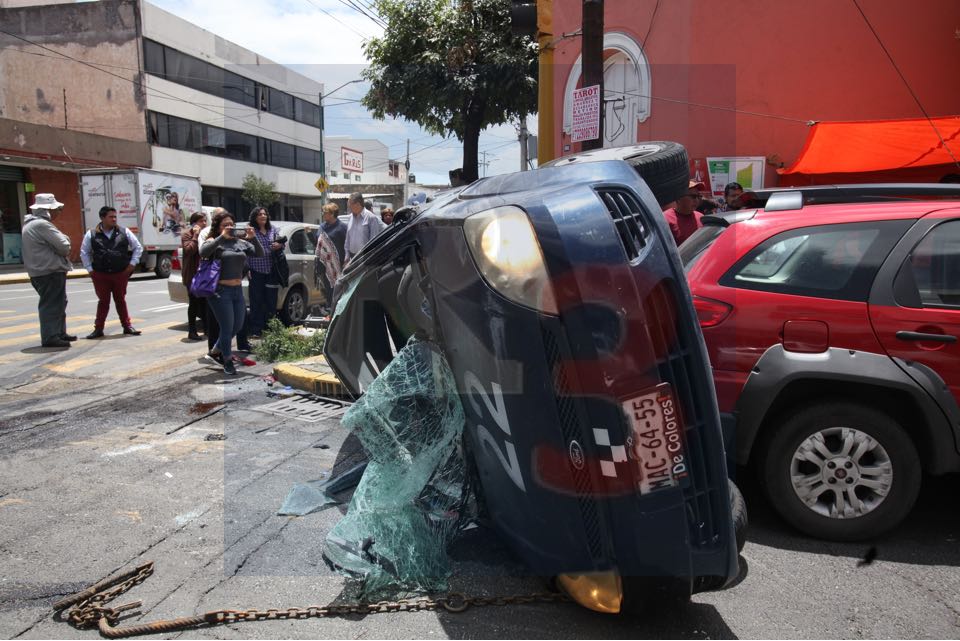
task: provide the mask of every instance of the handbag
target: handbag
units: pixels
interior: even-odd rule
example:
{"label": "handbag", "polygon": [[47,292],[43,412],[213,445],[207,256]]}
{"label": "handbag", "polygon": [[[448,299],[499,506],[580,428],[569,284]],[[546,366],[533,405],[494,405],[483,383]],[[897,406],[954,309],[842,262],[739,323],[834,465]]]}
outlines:
{"label": "handbag", "polygon": [[189,291],[194,297],[205,298],[215,295],[219,280],[221,268],[221,264],[219,259],[201,259],[198,269],[190,284]]}

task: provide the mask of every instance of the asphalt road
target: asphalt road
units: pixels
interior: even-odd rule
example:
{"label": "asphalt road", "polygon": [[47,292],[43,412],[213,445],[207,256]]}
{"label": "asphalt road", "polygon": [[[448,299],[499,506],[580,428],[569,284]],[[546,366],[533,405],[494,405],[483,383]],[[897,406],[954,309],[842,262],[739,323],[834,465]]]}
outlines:
{"label": "asphalt road", "polygon": [[[264,376],[271,366],[259,363],[230,378],[200,358],[206,345],[186,342],[185,308],[168,303],[164,281],[139,276],[131,286],[128,299],[140,337],[122,336],[114,319],[111,338],[85,342],[96,303],[89,280],[69,281],[68,328],[82,338],[69,350],[40,349],[34,296],[28,285],[0,286],[0,634],[4,638],[100,638],[95,630],[77,630],[52,616],[51,603],[118,571],[153,559],[156,573],[115,603],[142,600],[141,614],[124,623],[195,615],[212,609],[320,605],[349,599],[349,585],[321,561],[323,537],[346,509],[343,505],[297,519],[275,515],[293,483],[320,478],[357,460],[357,449],[334,419],[312,423],[271,415]],[[568,604],[493,607],[456,614],[425,612],[241,624],[189,631],[189,638],[953,638],[960,636],[960,512],[956,508],[958,477],[926,480],[919,504],[906,524],[890,535],[868,544],[834,544],[805,539],[786,527],[765,504],[753,482],[740,475],[752,519],[740,583],[728,591],[695,596],[690,606],[641,619],[598,615]],[[450,550],[455,565],[450,588],[471,594],[498,595],[542,590],[542,580],[528,575],[491,532],[479,528],[465,532]],[[862,568],[859,561],[875,545],[878,559]]]}

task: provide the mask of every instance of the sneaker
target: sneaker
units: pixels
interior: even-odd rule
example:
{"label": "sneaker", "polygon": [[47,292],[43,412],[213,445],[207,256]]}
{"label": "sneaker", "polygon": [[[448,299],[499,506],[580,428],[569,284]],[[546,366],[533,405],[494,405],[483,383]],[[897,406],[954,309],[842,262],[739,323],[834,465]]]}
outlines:
{"label": "sneaker", "polygon": [[223,370],[226,374],[233,375],[237,374],[236,368],[234,364],[232,359],[224,362],[223,365]]}
{"label": "sneaker", "polygon": [[257,363],[251,359],[245,357],[241,357],[235,354],[232,358],[233,362],[248,367],[256,365]]}
{"label": "sneaker", "polygon": [[206,359],[211,361],[217,364],[224,365],[223,357],[221,353],[208,352],[205,357]]}

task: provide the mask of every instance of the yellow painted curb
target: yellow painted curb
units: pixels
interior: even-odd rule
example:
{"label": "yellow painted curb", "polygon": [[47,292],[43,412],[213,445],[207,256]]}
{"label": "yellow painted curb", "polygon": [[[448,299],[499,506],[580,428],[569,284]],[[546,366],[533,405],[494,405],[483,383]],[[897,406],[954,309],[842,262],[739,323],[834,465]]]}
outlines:
{"label": "yellow painted curb", "polygon": [[[333,397],[342,396],[345,392],[339,380],[332,374],[326,374],[317,372],[301,367],[294,363],[281,363],[274,366],[273,373],[274,378],[281,383],[297,389],[322,396]],[[318,362],[325,362],[322,357],[317,357]]]}

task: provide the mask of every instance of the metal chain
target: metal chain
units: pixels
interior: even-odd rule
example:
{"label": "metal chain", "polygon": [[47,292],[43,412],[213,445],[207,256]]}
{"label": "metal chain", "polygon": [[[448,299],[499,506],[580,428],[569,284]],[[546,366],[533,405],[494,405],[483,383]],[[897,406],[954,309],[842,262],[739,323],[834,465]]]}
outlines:
{"label": "metal chain", "polygon": [[537,593],[489,597],[477,596],[469,597],[460,593],[452,593],[437,597],[420,597],[371,603],[337,604],[322,606],[240,610],[228,609],[210,611],[200,616],[180,618],[124,627],[116,627],[121,613],[141,607],[141,602],[137,601],[114,607],[104,607],[110,601],[148,578],[153,572],[153,562],[148,562],[128,572],[102,581],[79,593],[55,603],[52,607],[59,612],[71,606],[75,606],[66,615],[66,620],[76,628],[83,629],[97,627],[103,636],[109,638],[121,638],[190,629],[201,626],[212,626],[252,621],[324,618],[399,612],[433,611],[439,608],[451,613],[462,613],[471,607],[498,606],[522,604],[567,602],[570,598],[560,593]]}

